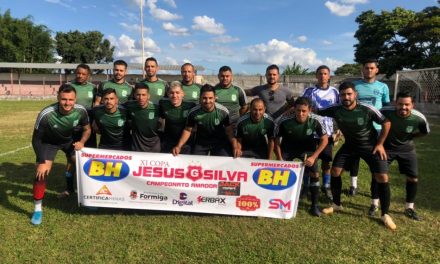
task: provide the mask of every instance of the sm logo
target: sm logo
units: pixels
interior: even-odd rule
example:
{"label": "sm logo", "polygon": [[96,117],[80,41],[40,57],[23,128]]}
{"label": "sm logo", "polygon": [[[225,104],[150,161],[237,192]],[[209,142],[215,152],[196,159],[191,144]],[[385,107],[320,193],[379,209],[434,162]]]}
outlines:
{"label": "sm logo", "polygon": [[109,182],[121,180],[126,177],[127,177],[130,171],[129,167],[126,163],[122,161],[112,160],[102,160],[90,159],[84,165],[83,169],[86,175],[95,180],[100,181]]}
{"label": "sm logo", "polygon": [[265,189],[277,191],[286,189],[292,186],[296,183],[297,179],[296,175],[293,171],[289,169],[277,168],[262,168],[257,170],[253,174],[253,179],[256,184],[261,187]]}
{"label": "sm logo", "polygon": [[269,209],[279,209],[283,211],[290,211],[291,209],[291,200],[290,200],[286,202],[280,199],[270,199],[269,201],[270,207],[269,205]]}

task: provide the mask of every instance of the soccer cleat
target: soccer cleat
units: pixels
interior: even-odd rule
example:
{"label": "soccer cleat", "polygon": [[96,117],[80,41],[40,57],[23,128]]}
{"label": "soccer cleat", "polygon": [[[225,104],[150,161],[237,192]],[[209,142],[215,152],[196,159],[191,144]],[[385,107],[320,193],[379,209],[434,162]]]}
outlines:
{"label": "soccer cleat", "polygon": [[378,212],[379,209],[378,206],[377,206],[373,204],[372,203],[368,211],[368,216],[373,217],[375,216],[376,212]]}
{"label": "soccer cleat", "polygon": [[316,205],[312,206],[311,206],[309,210],[309,213],[314,216],[319,217],[321,216],[320,208]]}
{"label": "soccer cleat", "polygon": [[394,223],[392,219],[388,214],[384,214],[382,217],[382,220],[384,224],[387,228],[391,230],[395,230],[397,227],[395,223]]}
{"label": "soccer cleat", "polygon": [[333,212],[341,211],[343,209],[342,205],[339,205],[339,206],[335,204],[330,205],[332,206],[323,209],[322,212],[323,214],[328,215],[335,213]]}
{"label": "soccer cleat", "polygon": [[415,209],[410,208],[406,208],[404,212],[405,216],[406,216],[411,219],[418,221],[421,221],[421,219],[414,210]]}
{"label": "soccer cleat", "polygon": [[32,224],[35,225],[40,225],[42,222],[42,218],[43,214],[42,211],[35,211],[32,216],[31,221]]}
{"label": "soccer cleat", "polygon": [[349,190],[349,196],[355,196],[357,193],[357,188],[352,186],[351,186]]}
{"label": "soccer cleat", "polygon": [[60,193],[59,193],[57,197],[60,199],[62,199],[69,198],[71,194],[71,192],[67,190],[64,191]]}

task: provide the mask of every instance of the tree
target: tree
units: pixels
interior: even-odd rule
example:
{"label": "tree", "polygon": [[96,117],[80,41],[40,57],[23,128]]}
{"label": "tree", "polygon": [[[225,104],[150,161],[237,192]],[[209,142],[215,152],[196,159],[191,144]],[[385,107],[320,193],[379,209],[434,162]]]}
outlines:
{"label": "tree", "polygon": [[282,75],[305,75],[310,74],[309,69],[307,68],[302,68],[304,67],[300,65],[295,62],[294,62],[291,68],[288,64],[282,73]]}
{"label": "tree", "polygon": [[105,63],[113,61],[113,53],[115,48],[111,46],[110,41],[103,39],[103,34],[97,31],[89,31],[84,33],[77,31],[70,31],[66,33],[58,32],[57,33],[55,38],[57,43],[56,48],[58,55],[62,57],[62,62],[67,63]]}
{"label": "tree", "polygon": [[335,75],[344,75],[353,76],[357,76],[361,75],[362,68],[362,64],[356,63],[354,64],[345,64],[337,68],[335,72]]}

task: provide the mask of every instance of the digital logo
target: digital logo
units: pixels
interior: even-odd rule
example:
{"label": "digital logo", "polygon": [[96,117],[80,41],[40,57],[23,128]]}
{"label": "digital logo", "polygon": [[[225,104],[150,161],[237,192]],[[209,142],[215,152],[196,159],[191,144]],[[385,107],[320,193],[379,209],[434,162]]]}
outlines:
{"label": "digital logo", "polygon": [[256,170],[253,174],[253,179],[256,184],[261,187],[265,189],[276,191],[283,190],[288,188],[294,185],[297,181],[297,177],[294,171],[284,168],[261,168]]}
{"label": "digital logo", "polygon": [[216,197],[212,197],[198,196],[197,199],[197,203],[203,203],[218,204],[225,205],[226,203],[226,198]]}
{"label": "digital logo", "polygon": [[118,181],[123,179],[129,175],[130,170],[129,166],[125,162],[117,160],[95,159],[89,159],[85,164],[83,168],[86,175],[91,178],[98,181],[109,182]]}
{"label": "digital logo", "polygon": [[136,190],[132,190],[130,193],[130,198],[133,200],[137,199],[138,195],[138,194]]}
{"label": "digital logo", "polygon": [[236,207],[243,211],[254,211],[260,208],[261,204],[261,201],[255,196],[248,195],[244,195],[239,197],[236,199]]}
{"label": "digital logo", "polygon": [[281,199],[270,199],[269,201],[270,207],[269,205],[269,209],[278,209],[285,212],[290,212],[291,210],[291,200],[290,200],[286,202]]}
{"label": "digital logo", "polygon": [[218,183],[218,190],[217,194],[219,195],[232,196],[240,196],[240,182],[228,182],[222,181]]}
{"label": "digital logo", "polygon": [[182,192],[182,193],[179,194],[179,200],[175,199],[172,200],[172,204],[174,205],[183,206],[193,206],[193,201],[191,200],[187,200],[187,194]]}
{"label": "digital logo", "polygon": [[111,196],[112,194],[106,185],[103,185],[100,189],[96,194],[97,195],[109,195]]}

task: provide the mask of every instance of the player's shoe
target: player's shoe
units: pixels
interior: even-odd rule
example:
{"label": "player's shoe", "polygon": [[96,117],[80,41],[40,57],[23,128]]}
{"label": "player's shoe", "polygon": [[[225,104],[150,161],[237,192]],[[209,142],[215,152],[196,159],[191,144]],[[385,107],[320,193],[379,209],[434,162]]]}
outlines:
{"label": "player's shoe", "polygon": [[395,230],[397,227],[395,223],[394,223],[392,219],[388,214],[384,214],[382,217],[382,220],[384,224],[387,228],[391,230]]}
{"label": "player's shoe", "polygon": [[321,216],[321,212],[319,206],[315,205],[313,206],[311,206],[309,210],[309,213],[314,216],[319,217]]}
{"label": "player's shoe", "polygon": [[34,225],[40,225],[42,222],[43,212],[41,211],[34,211],[34,212],[31,219],[31,223]]}
{"label": "player's shoe", "polygon": [[343,208],[342,205],[339,205],[339,206],[335,204],[330,205],[332,206],[323,209],[322,212],[322,213],[326,215],[330,215],[334,213],[334,212],[341,211],[342,211]]}
{"label": "player's shoe", "polygon": [[351,186],[349,190],[349,196],[353,196],[352,197],[356,195],[358,190],[356,187]]}
{"label": "player's shoe", "polygon": [[376,213],[376,212],[380,211],[379,210],[378,206],[377,206],[373,204],[372,203],[368,211],[368,216],[370,217],[374,217]]}
{"label": "player's shoe", "polygon": [[414,210],[415,209],[410,208],[406,208],[404,212],[405,216],[406,216],[411,219],[418,221],[421,221],[421,219]]}
{"label": "player's shoe", "polygon": [[59,193],[57,197],[60,199],[62,199],[69,198],[73,192],[66,190],[64,191],[60,193]]}

